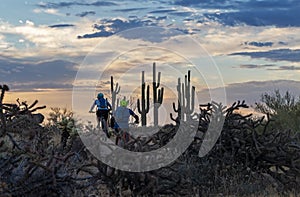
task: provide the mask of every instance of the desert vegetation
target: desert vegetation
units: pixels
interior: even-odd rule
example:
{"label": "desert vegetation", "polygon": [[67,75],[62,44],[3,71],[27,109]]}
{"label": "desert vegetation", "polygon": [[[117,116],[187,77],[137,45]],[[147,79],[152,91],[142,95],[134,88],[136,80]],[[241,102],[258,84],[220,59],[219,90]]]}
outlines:
{"label": "desert vegetation", "polygon": [[[274,94],[264,94],[260,103],[256,104],[257,110],[267,115],[261,118],[252,117],[252,113],[244,116],[237,111],[248,106],[244,101],[238,101],[229,106],[224,106],[220,103],[211,102],[199,106],[199,113],[195,113],[194,104],[195,87],[191,85],[189,70],[182,83],[179,77],[177,87],[178,100],[174,102],[173,107],[178,117],[171,116],[175,123],[162,125],[157,133],[143,138],[132,138],[126,145],[126,149],[138,152],[145,152],[157,149],[166,145],[173,139],[181,125],[187,131],[194,129],[192,125],[197,125],[196,132],[192,142],[182,155],[170,164],[159,169],[146,172],[133,172],[121,171],[110,167],[95,158],[84,145],[81,140],[79,133],[84,130],[87,137],[92,133],[99,132],[93,125],[82,125],[74,117],[72,112],[63,109],[53,108],[47,123],[43,123],[45,117],[37,111],[46,106],[38,106],[38,100],[31,104],[19,100],[14,104],[2,102],[6,91],[10,91],[7,85],[0,86],[1,91],[0,104],[0,196],[179,196],[285,196],[295,196],[299,195],[300,175],[300,136],[299,121],[300,101],[288,93],[282,96],[277,90]],[[224,124],[221,133],[212,149],[203,157],[199,157],[199,151],[207,132],[212,116],[217,113],[221,114],[224,119]],[[137,105],[141,114],[145,119],[149,106],[149,86],[142,79],[141,90],[141,96]],[[163,101],[163,88],[159,89],[160,72],[157,81],[155,65],[153,65],[153,89],[157,98],[157,108]],[[119,84],[115,84],[111,76],[111,89],[114,100],[113,105],[117,105],[117,95],[120,90]],[[194,124],[185,124],[182,119],[190,120]],[[147,124],[144,118],[143,125]]]}

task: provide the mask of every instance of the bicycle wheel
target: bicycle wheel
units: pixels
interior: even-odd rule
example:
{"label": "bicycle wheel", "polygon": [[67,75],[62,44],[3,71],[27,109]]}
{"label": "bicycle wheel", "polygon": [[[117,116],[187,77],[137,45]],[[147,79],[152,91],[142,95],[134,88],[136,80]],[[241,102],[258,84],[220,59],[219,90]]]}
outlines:
{"label": "bicycle wheel", "polygon": [[108,132],[107,122],[104,117],[101,117],[101,125],[103,132],[108,136],[106,137],[110,138],[110,136]]}

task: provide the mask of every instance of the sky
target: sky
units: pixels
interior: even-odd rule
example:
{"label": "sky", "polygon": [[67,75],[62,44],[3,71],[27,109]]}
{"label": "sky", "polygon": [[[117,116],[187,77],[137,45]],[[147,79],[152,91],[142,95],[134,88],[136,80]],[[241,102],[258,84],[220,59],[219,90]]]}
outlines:
{"label": "sky", "polygon": [[[174,101],[178,76],[183,81],[188,69],[192,71],[191,82],[196,87],[197,104],[215,100],[226,103],[231,103],[237,100],[246,100],[250,105],[258,101],[263,92],[272,92],[276,89],[292,92],[295,96],[300,95],[300,1],[296,0],[208,0],[204,1],[194,0],[166,0],[138,1],[131,0],[109,1],[86,0],[70,1],[28,1],[12,0],[0,3],[0,83],[9,85],[11,90],[6,98],[6,102],[14,102],[16,98],[31,101],[35,99],[50,107],[62,107],[75,108],[83,111],[88,108],[97,92],[102,91],[109,96],[110,76],[114,76],[121,86],[120,96],[138,97],[140,89],[141,71],[145,71],[146,81],[151,82],[152,76],[152,63],[156,62],[157,70],[162,74],[161,82],[166,90],[164,99],[170,103]],[[166,105],[165,111],[172,109]]]}

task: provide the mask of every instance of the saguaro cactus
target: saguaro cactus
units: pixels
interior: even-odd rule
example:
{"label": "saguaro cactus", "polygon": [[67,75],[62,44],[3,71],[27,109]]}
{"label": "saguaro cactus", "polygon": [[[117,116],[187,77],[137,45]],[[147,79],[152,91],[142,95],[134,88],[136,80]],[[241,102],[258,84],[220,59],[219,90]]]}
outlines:
{"label": "saguaro cactus", "polygon": [[[117,95],[120,91],[120,87],[118,83],[116,83],[115,87],[114,85],[113,76],[111,76],[111,87],[112,103],[112,111],[114,112],[116,108],[116,107],[118,104],[118,100],[116,99]],[[117,100],[117,104],[116,106],[116,102]]]}
{"label": "saguaro cactus", "polygon": [[1,92],[0,99],[0,118],[1,122],[0,127],[0,137],[4,136],[6,132],[6,122],[4,113],[3,108],[3,102],[4,96],[6,91],[9,91],[9,89],[7,85],[0,85]]}
{"label": "saguaro cactus", "polygon": [[190,79],[190,75],[191,71],[189,69],[188,71],[188,75],[185,75],[185,83],[181,85],[185,87],[185,101],[187,102],[183,102],[182,109],[184,113],[185,113],[187,118],[190,118],[192,114],[194,111],[195,93],[195,88],[193,85],[191,89]]}
{"label": "saguaro cactus", "polygon": [[157,64],[153,63],[153,94],[154,112],[153,111],[154,119],[154,126],[158,126],[158,110],[161,105],[163,101],[164,88],[159,89],[160,83],[161,72],[158,72],[158,78],[156,82],[156,65]]}
{"label": "saguaro cactus", "polygon": [[178,96],[178,105],[177,110],[174,102],[173,104],[173,108],[175,112],[177,112],[178,115],[176,119],[170,114],[171,119],[179,123],[182,118],[184,118],[184,114],[186,116],[186,120],[189,121],[193,112],[194,112],[195,94],[195,88],[193,85],[191,88],[190,75],[191,77],[191,72],[189,69],[187,75],[185,75],[185,79],[184,83],[181,83],[180,78],[178,78],[177,90]]}
{"label": "saguaro cactus", "polygon": [[181,88],[182,88],[181,84],[181,80],[182,79],[178,78],[177,90],[177,94],[178,98],[177,105],[178,106],[176,110],[176,105],[174,101],[173,104],[173,110],[178,114],[177,117],[178,118],[174,118],[171,112],[170,114],[170,118],[177,123],[179,123],[181,118],[181,111],[182,99],[182,95]]}
{"label": "saguaro cactus", "polygon": [[139,98],[137,101],[138,112],[141,114],[142,126],[146,126],[147,122],[147,118],[146,116],[149,111],[149,106],[150,104],[149,99],[150,101],[149,94],[149,85],[147,85],[147,89],[146,91],[146,86],[144,74],[144,71],[142,71],[142,77],[141,94],[141,103]]}

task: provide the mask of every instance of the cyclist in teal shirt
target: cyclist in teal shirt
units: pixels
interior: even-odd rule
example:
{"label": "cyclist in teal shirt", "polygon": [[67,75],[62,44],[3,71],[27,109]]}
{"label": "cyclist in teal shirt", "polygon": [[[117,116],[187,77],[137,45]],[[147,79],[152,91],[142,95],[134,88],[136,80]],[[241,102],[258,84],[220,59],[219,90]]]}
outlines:
{"label": "cyclist in teal shirt", "polygon": [[[113,108],[106,98],[104,98],[104,94],[103,93],[99,93],[97,96],[97,98],[93,103],[91,107],[89,112],[91,113],[96,105],[97,107],[97,112],[96,112],[98,124],[97,127],[101,126],[100,125],[100,121],[103,130],[106,134],[109,139],[110,136],[108,132],[108,128],[107,123],[109,111]],[[102,117],[104,120],[105,121],[101,121]]]}

